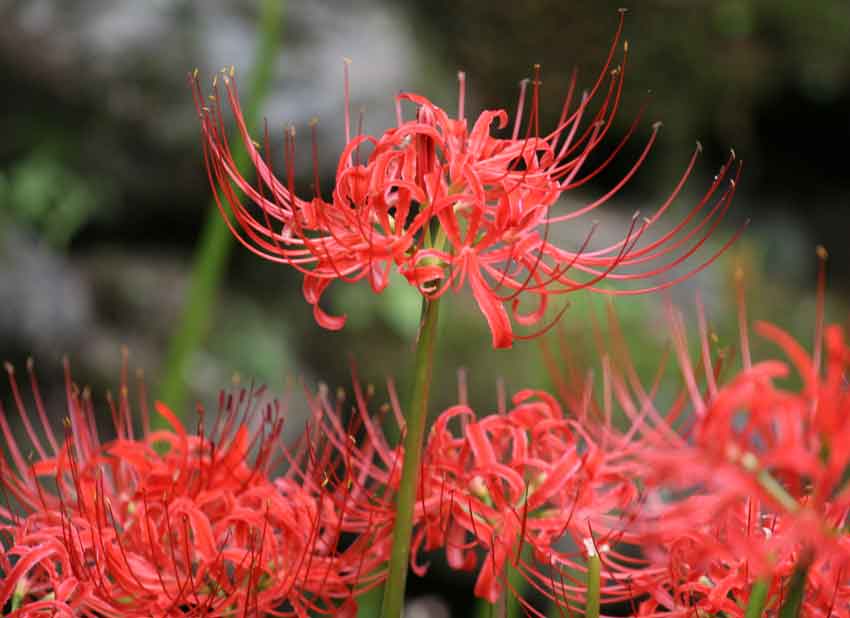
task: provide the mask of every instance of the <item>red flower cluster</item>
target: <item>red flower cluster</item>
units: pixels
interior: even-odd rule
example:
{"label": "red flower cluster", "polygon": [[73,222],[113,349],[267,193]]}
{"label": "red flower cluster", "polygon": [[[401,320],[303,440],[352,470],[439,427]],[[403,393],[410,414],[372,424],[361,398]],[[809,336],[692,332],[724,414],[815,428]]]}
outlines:
{"label": "red flower cluster", "polygon": [[850,616],[850,537],[847,526],[850,511],[850,422],[850,348],[842,328],[834,324],[824,330],[819,316],[813,353],[809,353],[788,333],[769,323],[756,323],[755,332],[779,346],[785,357],[752,362],[748,334],[742,304],[741,369],[725,381],[720,381],[724,360],[711,354],[705,316],[700,306],[701,370],[689,360],[682,321],[676,313],[669,314],[684,382],[683,393],[665,416],[657,410],[650,393],[637,381],[628,360],[621,370],[608,373],[608,380],[624,412],[634,423],[631,433],[611,439],[616,448],[636,449],[634,469],[644,487],[643,508],[632,529],[643,551],[643,572],[609,563],[611,572],[630,576],[633,591],[651,596],[640,606],[640,614],[694,615],[694,611],[711,615],[743,616],[748,605],[761,603],[771,616],[792,597],[800,600],[802,616]]}
{"label": "red flower cluster", "polygon": [[[65,440],[57,439],[47,418],[30,365],[36,407],[46,445],[41,440],[24,404],[12,371],[8,369],[17,411],[37,457],[33,462],[23,458],[4,411],[0,410],[0,424],[12,460],[0,459],[0,484],[7,499],[0,511],[1,568],[0,605],[12,608],[8,616],[147,616],[346,615],[354,611],[353,596],[379,580],[387,551],[368,527],[370,507],[356,471],[347,466],[348,441],[331,443],[310,429],[292,449],[281,444],[282,406],[259,389],[222,394],[219,414],[207,425],[202,410],[194,436],[162,403],[155,406],[171,429],[151,431],[143,396],[140,401],[143,435],[136,437],[125,382],[118,400],[109,401],[116,439],[101,442],[90,396],[74,387],[66,368],[68,414]],[[326,425],[324,407],[313,405],[312,427]]]}
{"label": "red flower cluster", "polygon": [[[351,282],[367,279],[376,293],[388,286],[393,268],[427,298],[434,299],[467,283],[491,330],[494,348],[510,347],[516,337],[510,320],[529,327],[544,320],[551,298],[582,289],[612,294],[634,294],[665,288],[706,267],[717,254],[664,281],[655,279],[692,257],[721,222],[730,205],[736,183],[729,177],[732,159],[724,165],[703,198],[678,224],[649,241],[649,232],[676,199],[695,164],[699,147],[669,198],[649,218],[634,217],[625,238],[607,247],[592,247],[593,225],[581,246],[569,251],[552,241],[549,231],[551,224],[572,221],[602,206],[630,180],[651,149],[661,124],[656,123],[641,155],[620,181],[596,201],[564,213],[551,212],[562,195],[590,181],[610,164],[637,127],[638,118],[626,136],[598,166],[587,168],[611,126],[619,103],[624,78],[627,44],[620,65],[612,69],[623,19],[598,79],[573,107],[574,75],[559,120],[552,132],[539,134],[539,66],[535,70],[528,115],[524,115],[527,81],[523,83],[511,132],[495,137],[491,129],[506,130],[510,118],[505,110],[484,111],[469,128],[465,113],[465,75],[459,73],[460,91],[456,119],[421,95],[403,93],[396,98],[398,125],[377,136],[350,133],[348,67],[345,73],[345,147],[339,159],[332,197],[325,201],[320,189],[313,127],[314,195],[308,199],[297,196],[294,184],[295,129],[286,132],[284,151],[287,179],[276,178],[267,133],[264,148],[252,140],[241,110],[232,70],[221,75],[241,142],[247,150],[257,176],[256,184],[241,174],[235,164],[226,131],[217,77],[209,106],[204,100],[195,74],[191,81],[201,123],[205,162],[220,211],[239,242],[261,257],[294,267],[304,275],[303,293],[318,323],[328,329],[342,329],[346,317],[329,315],[318,305],[323,292],[335,279]],[[652,279],[638,287],[617,290],[597,287],[604,280],[635,282]],[[416,104],[416,118],[403,120],[403,102]],[[591,112],[591,102],[601,97],[597,110]],[[364,161],[359,154],[362,149],[371,150]]]}
{"label": "red flower cluster", "polygon": [[[602,448],[577,419],[566,417],[553,397],[538,391],[521,391],[514,396],[512,409],[478,419],[474,411],[465,405],[454,406],[441,414],[432,428],[425,452],[412,551],[444,547],[450,568],[478,570],[475,595],[496,604],[505,587],[508,567],[520,572],[533,586],[554,600],[583,608],[587,582],[575,580],[577,571],[585,570],[585,562],[580,554],[596,547],[605,547],[622,538],[626,513],[636,501],[637,491],[627,470],[618,463],[624,456]],[[414,570],[421,573],[426,567],[414,564]]]}
{"label": "red flower cluster", "polygon": [[[579,381],[565,397],[567,411],[549,395],[523,390],[496,414],[478,418],[463,395],[434,422],[425,449],[414,515],[411,567],[422,574],[421,552],[443,548],[450,568],[476,571],[475,595],[495,603],[510,587],[511,569],[567,611],[585,608],[589,558],[601,561],[601,602],[630,601],[640,616],[715,614],[744,617],[749,607],[773,615],[791,599],[799,599],[802,617],[850,616],[850,454],[845,446],[850,437],[850,346],[841,327],[817,328],[815,351],[810,354],[780,328],[760,322],[755,331],[779,346],[802,384],[796,389],[786,360],[751,361],[745,316],[742,320],[742,366],[731,378],[720,379],[729,355],[712,353],[706,319],[700,307],[700,367],[690,361],[681,317],[671,310],[669,318],[685,386],[665,413],[656,401],[658,382],[646,389],[620,347],[603,360],[605,391],[596,405],[588,381]],[[385,438],[382,419],[369,413],[371,391],[354,382],[354,411],[347,415],[344,397],[330,398],[325,387],[307,397],[312,416],[305,434],[292,448],[281,445],[282,406],[259,389],[223,395],[213,424],[200,420],[193,436],[164,405],[156,406],[172,429],[152,432],[142,396],[140,408],[143,434],[136,438],[126,386],[110,405],[116,440],[100,441],[90,398],[67,379],[68,417],[64,441],[54,436],[30,368],[39,427],[32,420],[10,369],[12,395],[35,458],[25,459],[2,409],[0,424],[10,455],[0,461],[0,475],[6,506],[0,508],[0,601],[14,616],[77,615],[343,615],[354,610],[352,596],[382,581],[395,517],[394,503],[404,452]],[[392,387],[384,408],[403,433],[405,422]],[[628,422],[620,430],[614,404]]]}

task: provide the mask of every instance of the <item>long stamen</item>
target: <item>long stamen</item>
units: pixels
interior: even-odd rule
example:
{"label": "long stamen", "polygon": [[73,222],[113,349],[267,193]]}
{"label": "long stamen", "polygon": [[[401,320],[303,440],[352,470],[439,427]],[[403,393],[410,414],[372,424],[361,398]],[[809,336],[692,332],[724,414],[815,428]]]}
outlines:
{"label": "long stamen", "polygon": [[315,116],[310,119],[309,124],[311,132],[311,153],[313,172],[313,180],[314,196],[320,200],[322,199],[321,192],[321,187],[319,177],[319,168],[318,145],[317,130],[319,119]]}
{"label": "long stamen", "polygon": [[516,108],[514,125],[511,139],[516,141],[518,137],[523,115],[526,92],[529,81],[527,78],[519,81],[520,90]]}
{"label": "long stamen", "polygon": [[350,108],[350,78],[349,73],[352,60],[349,58],[343,58],[344,80],[343,84],[344,102],[344,121],[346,145],[351,141]]}
{"label": "long stamen", "polygon": [[459,92],[458,97],[458,120],[465,120],[465,113],[464,106],[465,102],[466,80],[466,73],[463,71],[458,71],[457,75]]}

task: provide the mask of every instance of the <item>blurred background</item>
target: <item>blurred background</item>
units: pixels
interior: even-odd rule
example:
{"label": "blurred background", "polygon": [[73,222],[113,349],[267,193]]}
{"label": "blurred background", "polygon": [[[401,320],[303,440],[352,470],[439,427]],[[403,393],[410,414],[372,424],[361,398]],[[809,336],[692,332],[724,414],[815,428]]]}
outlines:
{"label": "blurred background", "polygon": [[[733,270],[743,267],[751,316],[776,321],[809,342],[814,325],[815,245],[829,249],[827,318],[846,321],[850,278],[850,4],[845,0],[643,0],[630,2],[361,0],[290,2],[283,5],[262,113],[275,136],[292,122],[306,135],[309,118],[318,116],[322,179],[330,189],[342,139],[342,57],[352,58],[352,107],[365,109],[365,132],[378,132],[394,123],[393,95],[415,89],[453,112],[456,104],[456,71],[468,72],[468,116],[486,108],[514,108],[519,83],[537,62],[543,66],[543,127],[556,121],[571,70],[578,69],[580,87],[590,87],[605,59],[623,3],[628,9],[624,35],[630,43],[625,92],[611,144],[626,131],[641,105],[650,104],[644,123],[619,158],[619,167],[569,199],[589,201],[604,193],[640,153],[654,120],[664,121],[661,137],[641,171],[598,218],[613,237],[623,236],[633,211],[650,212],[673,189],[699,138],[705,149],[684,197],[668,216],[674,222],[701,195],[732,147],[744,162],[744,174],[727,227],[717,232],[716,248],[748,218],[752,221],[743,239],[714,266],[670,294],[693,324],[693,296],[699,288],[721,342],[735,343]],[[187,73],[198,67],[204,84],[223,66],[235,65],[244,95],[256,57],[261,2],[252,0],[0,0],[0,75],[6,92],[0,130],[0,355],[22,369],[27,356],[35,357],[47,399],[58,417],[62,413],[60,356],[70,356],[76,380],[100,391],[117,382],[121,345],[129,346],[132,367],[144,367],[151,392],[158,394],[189,290],[193,258],[211,203]],[[334,284],[325,303],[331,312],[349,314],[349,325],[337,334],[318,329],[300,292],[300,276],[234,246],[198,346],[191,349],[184,366],[189,400],[211,403],[236,374],[283,389],[287,375],[346,386],[354,358],[362,378],[380,385],[392,376],[404,392],[419,312],[418,295],[402,283],[375,297],[366,285]],[[472,404],[485,414],[496,406],[498,377],[508,389],[552,386],[539,342],[518,342],[511,351],[493,352],[485,322],[468,295],[451,296],[443,310],[434,410],[455,402],[455,370],[468,368]],[[662,297],[617,300],[616,308],[641,370],[651,371],[667,341]],[[604,322],[604,302],[576,293],[556,335],[548,340],[552,351],[589,365],[599,362],[592,345],[590,316]],[[311,174],[307,138],[302,138],[299,186],[307,193]],[[447,615],[446,601],[422,600],[423,616]],[[560,232],[569,241],[585,237],[589,221]],[[438,582],[442,559],[433,561]],[[451,586],[472,583],[454,577]]]}

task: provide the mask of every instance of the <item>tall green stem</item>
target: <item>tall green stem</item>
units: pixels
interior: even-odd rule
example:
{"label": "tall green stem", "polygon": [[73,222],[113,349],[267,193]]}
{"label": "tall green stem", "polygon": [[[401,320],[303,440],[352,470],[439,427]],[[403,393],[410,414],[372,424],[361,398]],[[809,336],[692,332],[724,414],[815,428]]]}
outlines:
{"label": "tall green stem", "polygon": [[766,604],[769,590],[769,581],[766,577],[755,581],[752,585],[750,592],[749,601],[745,613],[745,618],[762,618]]}
{"label": "tall green stem", "polygon": [[586,599],[585,618],[599,618],[600,614],[600,598],[601,560],[598,554],[594,553],[588,557],[587,568],[587,588]]}
{"label": "tall green stem", "polygon": [[[212,310],[233,244],[230,233],[215,204],[211,204],[194,257],[187,300],[167,353],[159,397],[179,414],[185,409],[186,389],[186,377],[192,356],[202,343],[211,322]],[[261,106],[269,91],[275,62],[280,46],[284,0],[262,0],[259,21],[260,36],[256,47],[254,65],[250,78],[250,87],[244,113],[248,127],[254,127],[258,123]],[[234,148],[234,159],[239,170],[244,174],[248,168],[249,160],[245,148]],[[160,423],[158,416],[153,422]]]}
{"label": "tall green stem", "polygon": [[812,550],[804,550],[795,567],[785,591],[785,597],[779,611],[779,618],[799,618],[801,611],[806,587],[808,571],[813,560],[814,554]]}
{"label": "tall green stem", "polygon": [[416,353],[413,385],[409,405],[406,411],[406,431],[404,439],[404,460],[401,480],[396,502],[396,514],[391,555],[381,614],[383,618],[400,618],[402,614],[409,561],[413,518],[422,454],[433,365],[433,355],[437,334],[439,300],[424,300]]}

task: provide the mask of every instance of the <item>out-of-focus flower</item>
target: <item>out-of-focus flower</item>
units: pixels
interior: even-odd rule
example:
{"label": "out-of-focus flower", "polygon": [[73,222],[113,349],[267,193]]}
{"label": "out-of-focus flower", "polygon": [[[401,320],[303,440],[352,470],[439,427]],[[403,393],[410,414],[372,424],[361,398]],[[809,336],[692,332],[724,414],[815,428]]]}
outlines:
{"label": "out-of-focus flower", "polygon": [[152,432],[143,393],[140,399],[142,434],[138,436],[124,378],[118,399],[108,401],[116,438],[102,443],[90,395],[72,384],[66,363],[67,415],[64,440],[54,435],[30,365],[39,431],[27,410],[12,371],[8,368],[16,408],[36,456],[29,461],[23,456],[4,411],[0,408],[0,424],[11,459],[0,459],[0,485],[7,500],[0,510],[0,536],[2,540],[0,606],[11,602],[12,616],[57,615],[145,616],[348,615],[355,607],[352,596],[378,579],[385,560],[385,543],[374,537],[362,512],[370,509],[364,486],[350,465],[348,440],[332,445],[314,429],[325,424],[325,410],[314,406],[309,429],[293,448],[281,443],[283,403],[266,395],[263,389],[241,389],[220,396],[218,415],[207,425],[201,408],[196,433],[189,433],[174,413],[158,402],[156,407],[171,429]]}
{"label": "out-of-focus flower", "polygon": [[778,346],[782,354],[759,361],[752,360],[745,312],[741,295],[741,367],[725,380],[720,378],[730,356],[714,354],[703,308],[699,306],[700,363],[690,361],[682,318],[671,309],[669,318],[684,385],[680,396],[665,414],[656,408],[651,389],[642,387],[625,353],[614,354],[620,363],[606,364],[606,384],[633,425],[629,432],[610,439],[614,448],[631,448],[636,455],[635,465],[645,489],[644,504],[631,532],[640,540],[647,569],[634,574],[633,589],[650,597],[642,606],[642,612],[692,616],[694,611],[742,617],[756,587],[764,588],[764,605],[772,616],[789,596],[796,580],[802,596],[802,616],[850,616],[850,540],[847,523],[850,512],[850,385],[850,348],[840,325],[823,328],[823,273],[813,352],[809,352],[791,335],[771,323],[755,323],[755,332]]}
{"label": "out-of-focus flower", "polygon": [[[294,128],[285,133],[285,181],[275,176],[267,133],[264,147],[253,141],[243,118],[232,70],[216,77],[210,103],[204,100],[196,75],[191,80],[201,122],[205,161],[219,209],[240,242],[261,257],[294,267],[304,275],[303,292],[319,324],[330,329],[343,328],[345,316],[329,316],[318,304],[326,288],[335,280],[351,282],[367,279],[375,292],[383,291],[394,268],[430,300],[467,283],[491,330],[494,347],[510,347],[515,337],[511,319],[524,326],[539,324],[545,318],[551,298],[583,289],[612,294],[633,294],[665,288],[704,268],[717,254],[691,265],[682,275],[668,272],[689,259],[699,250],[727,213],[735,187],[732,159],[724,165],[703,198],[676,226],[651,238],[649,233],[678,196],[695,164],[699,147],[669,198],[648,219],[635,216],[623,239],[607,247],[593,247],[594,223],[582,244],[568,250],[550,239],[550,225],[584,217],[611,199],[634,175],[654,143],[660,126],[657,122],[639,158],[613,188],[593,202],[566,212],[553,212],[560,196],[587,183],[609,165],[635,130],[640,116],[612,153],[592,169],[588,164],[609,130],[619,104],[625,71],[627,44],[620,65],[612,69],[622,27],[622,17],[611,50],[594,85],[574,103],[575,79],[573,75],[558,124],[547,134],[539,133],[539,67],[535,67],[530,106],[526,106],[527,81],[523,81],[512,130],[506,110],[484,111],[469,128],[465,111],[465,74],[459,73],[460,92],[456,119],[421,95],[401,93],[396,100],[398,124],[378,136],[350,134],[348,64],[345,73],[345,147],[339,159],[333,193],[328,201],[321,193],[317,170],[314,174],[312,198],[300,198],[294,189]],[[247,149],[258,179],[254,182],[242,175],[235,165],[225,126],[218,81],[223,81],[241,143]],[[637,284],[629,289],[599,288],[603,279]],[[405,121],[402,108],[404,101],[417,105],[416,117]],[[318,163],[313,129],[314,171]]]}
{"label": "out-of-focus flower", "polygon": [[[423,463],[412,552],[444,548],[450,568],[478,571],[474,594],[495,604],[507,585],[508,569],[514,569],[553,600],[583,608],[587,581],[575,581],[576,573],[587,569],[583,555],[588,547],[605,547],[622,537],[630,509],[636,503],[637,489],[627,469],[619,465],[620,455],[601,449],[576,418],[567,418],[553,397],[538,391],[521,391],[514,397],[511,409],[479,419],[467,405],[459,405],[442,412],[431,430]],[[609,600],[622,599],[623,589],[615,583],[602,591]],[[414,570],[422,574],[427,566],[414,563]]]}

